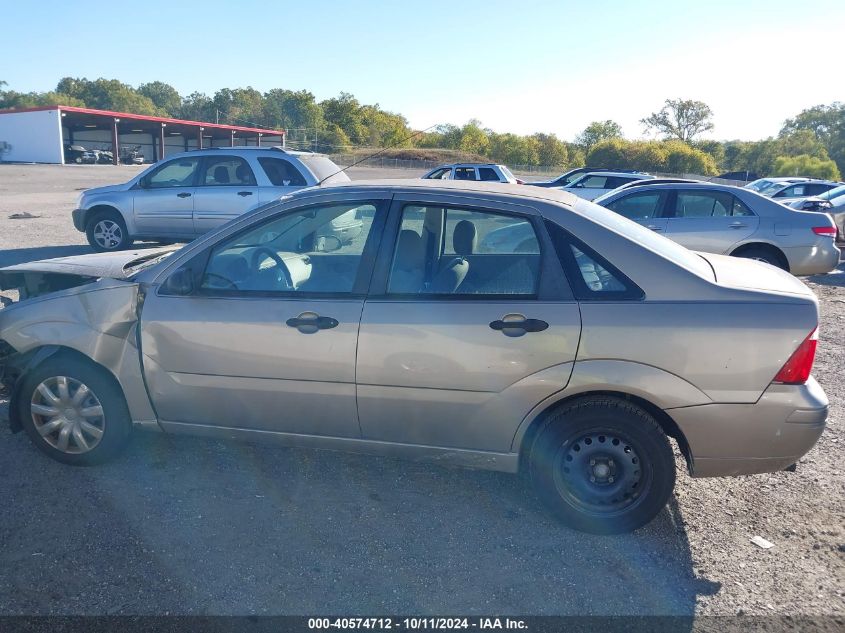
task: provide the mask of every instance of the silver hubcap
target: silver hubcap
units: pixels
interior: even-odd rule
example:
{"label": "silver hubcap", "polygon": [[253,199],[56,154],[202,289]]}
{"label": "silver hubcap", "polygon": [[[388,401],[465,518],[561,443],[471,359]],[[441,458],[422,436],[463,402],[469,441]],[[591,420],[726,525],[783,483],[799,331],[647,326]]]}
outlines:
{"label": "silver hubcap", "polygon": [[53,447],[65,453],[74,454],[86,453],[96,447],[104,436],[105,420],[102,405],[94,393],[89,387],[77,380],[62,375],[45,379],[35,390],[31,400],[31,413],[34,426],[41,437]]}
{"label": "silver hubcap", "polygon": [[122,241],[123,237],[121,227],[115,222],[111,220],[102,220],[94,226],[94,238],[98,245],[107,249],[112,249],[118,246]]}

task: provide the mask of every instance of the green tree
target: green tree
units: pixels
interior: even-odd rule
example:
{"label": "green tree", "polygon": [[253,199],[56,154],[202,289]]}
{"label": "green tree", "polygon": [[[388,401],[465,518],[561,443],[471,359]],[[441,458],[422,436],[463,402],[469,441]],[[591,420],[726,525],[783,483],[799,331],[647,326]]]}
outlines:
{"label": "green tree", "polygon": [[569,163],[570,157],[567,144],[560,140],[553,134],[535,133],[531,138],[536,142],[539,165],[548,166],[564,167]]}
{"label": "green tree", "polygon": [[177,117],[183,119],[197,121],[212,122],[215,117],[215,108],[211,97],[203,93],[194,92],[183,99]]}
{"label": "green tree", "polygon": [[361,105],[357,99],[349,93],[341,92],[338,97],[325,100],[320,104],[323,110],[324,117],[327,123],[335,125],[341,129],[351,142],[357,145],[362,144],[367,140],[367,131],[363,121],[363,114]]}
{"label": "green tree", "polygon": [[154,103],[157,108],[169,116],[174,117],[178,115],[182,105],[182,98],[176,89],[170,85],[159,80],[139,85],[137,91],[139,94],[148,98]]}
{"label": "green tree", "polygon": [[297,130],[302,130],[313,136],[315,131],[319,132],[327,128],[322,109],[311,92],[305,90],[295,91],[280,89],[272,89],[264,94],[264,119],[270,127]]}
{"label": "green tree", "polygon": [[59,81],[55,92],[68,95],[81,101],[89,108],[127,112],[150,115],[162,115],[167,114],[155,105],[151,99],[139,93],[132,87],[117,80],[109,80],[102,78],[92,81],[85,78],[74,78],[66,77]]}
{"label": "green tree", "polygon": [[677,99],[666,99],[664,106],[660,111],[653,113],[641,120],[647,130],[653,130],[667,138],[673,138],[686,142],[692,141],[694,137],[706,131],[712,130],[714,126],[712,122],[713,113],[709,106],[701,101]]}
{"label": "green tree", "polygon": [[539,143],[535,138],[515,135],[511,133],[499,134],[489,134],[488,155],[496,162],[513,165],[537,165],[539,161]]}
{"label": "green tree", "polygon": [[458,143],[457,148],[465,152],[483,155],[487,155],[490,145],[490,140],[487,131],[482,129],[480,121],[472,119],[461,128],[461,135]]}
{"label": "green tree", "polygon": [[829,157],[836,162],[840,173],[845,173],[845,103],[835,102],[829,105],[820,105],[804,110],[795,117],[786,121],[781,133],[788,133],[798,130],[811,130],[825,147]]}
{"label": "green tree", "polygon": [[575,139],[575,143],[580,146],[587,152],[597,143],[604,140],[623,137],[622,129],[619,124],[611,120],[595,121],[589,124]]}
{"label": "green tree", "polygon": [[835,180],[839,180],[841,176],[838,168],[835,162],[829,159],[821,159],[817,157],[805,154],[797,156],[782,156],[775,159],[773,174],[776,176],[803,176]]}

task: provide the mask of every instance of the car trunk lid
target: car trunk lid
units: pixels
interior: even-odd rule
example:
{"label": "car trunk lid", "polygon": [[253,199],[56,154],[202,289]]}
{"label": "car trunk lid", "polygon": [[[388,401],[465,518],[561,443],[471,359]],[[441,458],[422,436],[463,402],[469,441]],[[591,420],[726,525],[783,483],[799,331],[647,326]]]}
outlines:
{"label": "car trunk lid", "polygon": [[707,253],[698,254],[709,263],[713,270],[716,283],[722,286],[744,290],[749,290],[811,298],[815,301],[815,296],[808,286],[789,273],[766,263],[751,259]]}

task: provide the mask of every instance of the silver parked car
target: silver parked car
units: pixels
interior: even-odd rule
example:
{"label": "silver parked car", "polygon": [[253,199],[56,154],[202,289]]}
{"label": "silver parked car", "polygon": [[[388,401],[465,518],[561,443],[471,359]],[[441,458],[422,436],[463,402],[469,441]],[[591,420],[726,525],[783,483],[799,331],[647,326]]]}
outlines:
{"label": "silver parked car", "polygon": [[798,210],[822,212],[828,214],[832,218],[837,229],[837,241],[841,243],[845,243],[845,184],[819,195],[794,201],[789,206]]}
{"label": "silver parked car", "polygon": [[587,172],[561,188],[587,200],[592,200],[614,189],[633,182],[654,179],[652,175],[639,173],[623,172],[600,171],[598,172]]}
{"label": "silver parked car", "polygon": [[[126,183],[89,189],[80,194],[73,215],[74,228],[85,233],[91,246],[98,252],[128,248],[135,240],[189,241],[263,203],[327,179],[334,181],[349,181],[348,176],[325,155],[283,150],[278,147],[218,147],[179,153],[157,163]],[[336,238],[347,241],[361,230],[361,221],[352,215],[337,219],[332,229]]]}
{"label": "silver parked car", "polygon": [[825,273],[835,269],[841,255],[835,244],[836,230],[829,218],[819,214],[796,211],[748,189],[709,183],[680,183],[676,184],[647,184],[637,188],[611,192],[594,201],[693,250],[756,259],[800,275]]}
{"label": "silver parked car", "polygon": [[[608,533],[633,530],[651,520],[666,505],[675,484],[673,437],[694,477],[720,476],[777,471],[792,465],[814,445],[825,425],[829,401],[810,374],[816,346],[819,307],[813,293],[795,277],[761,262],[694,253],[606,209],[561,191],[499,184],[392,180],[311,188],[257,210],[178,250],[106,253],[24,264],[0,270],[0,286],[19,290],[22,301],[0,310],[0,365],[9,391],[11,428],[25,430],[37,447],[52,458],[71,464],[92,464],[112,457],[124,447],[134,428],[390,455],[528,474],[540,495],[567,524],[585,531]],[[327,245],[316,238],[327,223],[352,209],[361,212],[365,229],[349,245]],[[507,226],[524,226],[535,238],[520,251],[478,247],[492,231]]]}
{"label": "silver parked car", "polygon": [[488,163],[455,163],[440,166],[428,172],[421,177],[424,179],[496,182],[504,183],[523,184],[523,182],[515,177],[505,165]]}

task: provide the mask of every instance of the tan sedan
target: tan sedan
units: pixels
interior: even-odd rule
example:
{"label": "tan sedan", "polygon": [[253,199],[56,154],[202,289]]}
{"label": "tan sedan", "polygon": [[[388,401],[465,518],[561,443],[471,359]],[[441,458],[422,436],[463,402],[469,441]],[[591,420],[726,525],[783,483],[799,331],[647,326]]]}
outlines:
{"label": "tan sedan", "polygon": [[[25,264],[0,271],[0,287],[18,289],[23,300],[0,311],[0,365],[12,396],[10,421],[49,456],[72,465],[107,460],[124,446],[134,428],[392,455],[528,474],[541,497],[569,526],[593,532],[626,532],[647,523],[665,506],[675,483],[672,437],[693,476],[718,476],[775,471],[790,466],[812,447],[824,428],[829,403],[810,373],[816,345],[817,301],[805,285],[785,272],[761,262],[694,253],[606,209],[561,191],[512,185],[417,180],[372,182],[310,188],[254,211],[178,250],[112,253]],[[362,233],[346,244],[326,234],[332,219],[351,212],[362,221]],[[531,234],[510,247],[486,236],[509,226]]]}

